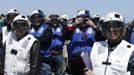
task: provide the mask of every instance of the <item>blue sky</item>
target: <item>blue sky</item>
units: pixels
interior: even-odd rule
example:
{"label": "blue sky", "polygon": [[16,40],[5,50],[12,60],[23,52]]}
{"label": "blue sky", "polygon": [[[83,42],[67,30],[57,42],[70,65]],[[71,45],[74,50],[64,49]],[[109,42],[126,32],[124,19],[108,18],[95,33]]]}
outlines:
{"label": "blue sky", "polygon": [[101,16],[103,16],[109,12],[114,11],[120,12],[125,18],[127,23],[128,22],[131,21],[134,17],[134,8],[133,6],[134,0],[1,0],[0,9],[0,13],[4,13],[6,14],[10,8],[16,8],[20,10],[21,14],[28,15],[26,14],[31,14],[32,11],[36,9],[40,9],[44,11],[44,12],[47,16],[54,13],[61,14],[66,14],[70,17],[69,18],[73,17],[79,9],[86,9],[90,10],[91,15],[98,14]]}

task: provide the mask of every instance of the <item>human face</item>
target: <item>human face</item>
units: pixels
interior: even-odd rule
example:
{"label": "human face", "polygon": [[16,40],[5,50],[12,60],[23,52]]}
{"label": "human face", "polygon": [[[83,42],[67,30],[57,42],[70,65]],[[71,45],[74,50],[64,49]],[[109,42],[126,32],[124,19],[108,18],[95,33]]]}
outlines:
{"label": "human face", "polygon": [[105,32],[107,37],[109,41],[113,42],[117,42],[118,41],[122,38],[123,34],[122,35],[123,28],[123,24],[119,22],[107,22],[106,24],[105,22],[105,26],[104,29],[105,27]]}
{"label": "human face", "polygon": [[29,30],[28,25],[28,23],[27,22],[19,21],[21,22],[17,22],[13,23],[14,29],[15,32],[18,39],[19,39],[23,38],[28,32],[28,28]]}
{"label": "human face", "polygon": [[41,24],[43,20],[42,21],[43,17],[43,16],[39,14],[36,14],[31,17],[31,22],[35,25],[40,25]]}
{"label": "human face", "polygon": [[49,16],[50,21],[53,26],[57,26],[55,25],[58,24],[60,22],[59,17],[59,15],[54,14]]}
{"label": "human face", "polygon": [[76,18],[76,22],[79,26],[80,24],[80,27],[84,27],[88,26],[88,23],[86,23],[90,20],[88,16],[80,16]]}
{"label": "human face", "polygon": [[77,18],[76,19],[76,23],[81,25],[82,23],[83,25],[83,17],[79,17]]}
{"label": "human face", "polygon": [[11,24],[14,18],[15,17],[19,14],[12,13],[10,13],[6,15],[6,20],[7,24]]}
{"label": "human face", "polygon": [[112,27],[111,30],[107,32],[106,33],[107,37],[109,41],[114,42],[118,41],[121,35],[121,32],[119,31],[114,31]]}

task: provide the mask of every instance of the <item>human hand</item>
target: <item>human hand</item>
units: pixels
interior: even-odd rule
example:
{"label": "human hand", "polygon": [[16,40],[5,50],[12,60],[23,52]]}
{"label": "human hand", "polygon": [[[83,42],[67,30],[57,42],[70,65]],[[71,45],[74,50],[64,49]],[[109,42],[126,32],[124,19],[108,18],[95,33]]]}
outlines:
{"label": "human hand", "polygon": [[98,26],[94,24],[92,20],[88,18],[86,18],[86,24],[91,27],[95,29],[95,28],[99,27]]}
{"label": "human hand", "polygon": [[85,67],[84,72],[85,70],[84,75],[94,75],[92,70],[90,70],[86,68]]}
{"label": "human hand", "polygon": [[94,75],[92,71],[91,70],[87,70],[89,71],[85,72],[85,75]]}
{"label": "human hand", "polygon": [[81,17],[79,17],[75,19],[75,23],[78,24],[76,25],[83,24],[83,18]]}

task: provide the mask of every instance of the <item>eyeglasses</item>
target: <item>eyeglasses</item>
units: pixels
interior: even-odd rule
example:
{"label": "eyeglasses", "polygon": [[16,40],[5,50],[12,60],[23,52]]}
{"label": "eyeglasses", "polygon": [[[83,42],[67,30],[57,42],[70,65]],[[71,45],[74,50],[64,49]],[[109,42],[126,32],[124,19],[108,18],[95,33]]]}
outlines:
{"label": "eyeglasses", "polygon": [[112,27],[113,29],[113,30],[117,31],[120,30],[124,27],[124,23],[116,21],[111,21],[113,22],[107,22],[103,23],[102,28],[103,29],[106,31],[110,31]]}

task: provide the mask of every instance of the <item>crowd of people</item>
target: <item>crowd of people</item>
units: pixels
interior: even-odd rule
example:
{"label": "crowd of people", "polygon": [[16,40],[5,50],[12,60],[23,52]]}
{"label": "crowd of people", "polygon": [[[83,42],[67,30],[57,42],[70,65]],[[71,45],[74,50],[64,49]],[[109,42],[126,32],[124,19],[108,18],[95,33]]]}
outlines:
{"label": "crowd of people", "polygon": [[[8,11],[7,14],[1,14],[0,19],[0,75],[134,75],[134,38],[134,20],[130,23],[126,23],[123,16],[118,12],[110,12],[102,17],[97,14],[93,16],[90,15],[90,11],[86,9],[81,9],[76,12],[76,16],[68,20],[68,15],[64,14],[63,15],[57,14],[50,14],[47,18],[43,10],[38,9],[31,12],[31,14],[27,16],[23,16],[18,9],[13,8]],[[89,66],[87,66],[87,63],[83,60],[82,55],[83,52],[88,54]]]}

